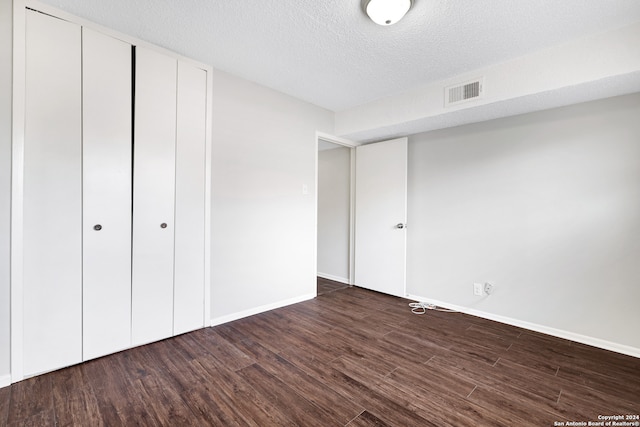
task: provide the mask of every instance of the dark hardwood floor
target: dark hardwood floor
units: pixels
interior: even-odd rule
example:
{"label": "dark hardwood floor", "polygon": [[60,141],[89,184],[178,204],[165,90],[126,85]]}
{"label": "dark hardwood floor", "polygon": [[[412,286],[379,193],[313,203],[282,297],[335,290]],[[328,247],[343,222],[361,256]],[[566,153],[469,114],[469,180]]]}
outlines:
{"label": "dark hardwood floor", "polygon": [[550,426],[567,421],[598,421],[598,415],[640,414],[640,359],[617,354],[462,314],[431,311],[424,315],[412,315],[405,300],[353,287],[330,291],[312,300],[130,350],[37,377],[0,389],[0,425],[77,426],[159,425],[278,426]]}
{"label": "dark hardwood floor", "polygon": [[339,282],[319,277],[317,277],[317,292],[318,296],[322,295],[338,290],[344,289],[349,287],[349,285]]}

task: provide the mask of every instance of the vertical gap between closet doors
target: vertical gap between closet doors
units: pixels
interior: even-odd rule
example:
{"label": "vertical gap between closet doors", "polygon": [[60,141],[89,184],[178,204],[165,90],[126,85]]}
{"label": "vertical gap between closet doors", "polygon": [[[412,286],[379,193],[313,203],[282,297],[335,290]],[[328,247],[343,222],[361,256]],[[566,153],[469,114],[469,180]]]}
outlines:
{"label": "vertical gap between closet doors", "polygon": [[[136,83],[136,46],[132,44],[131,49],[131,173],[131,190],[130,194],[131,200],[131,250],[130,289],[130,294],[131,302],[133,299],[133,247],[134,243],[133,236],[134,231],[133,228],[134,192],[135,142],[135,105]],[[130,306],[130,325],[132,325],[133,319],[133,305]],[[133,343],[133,337],[132,328],[130,328],[130,343]]]}

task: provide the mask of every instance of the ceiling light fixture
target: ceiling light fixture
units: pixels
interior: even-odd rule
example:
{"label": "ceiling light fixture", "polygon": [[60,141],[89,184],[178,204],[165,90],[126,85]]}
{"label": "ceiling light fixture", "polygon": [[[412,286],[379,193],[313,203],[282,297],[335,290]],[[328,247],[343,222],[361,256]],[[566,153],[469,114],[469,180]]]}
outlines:
{"label": "ceiling light fixture", "polygon": [[409,10],[412,4],[412,0],[364,0],[363,7],[366,13],[372,21],[379,25],[387,26],[392,25],[401,20]]}

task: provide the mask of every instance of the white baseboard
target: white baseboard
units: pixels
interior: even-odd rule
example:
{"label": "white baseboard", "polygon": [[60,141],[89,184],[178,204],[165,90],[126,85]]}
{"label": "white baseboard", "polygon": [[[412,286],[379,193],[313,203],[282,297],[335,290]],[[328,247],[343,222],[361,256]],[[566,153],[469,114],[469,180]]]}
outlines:
{"label": "white baseboard", "polygon": [[318,277],[342,283],[349,285],[350,285],[349,280],[350,279],[319,272],[317,274]]}
{"label": "white baseboard", "polygon": [[414,295],[407,295],[406,299],[411,299],[416,301],[434,304],[441,307],[482,318],[499,322],[537,332],[608,350],[640,358],[640,348],[625,345],[584,335],[516,319],[508,317],[502,316],[448,303]]}
{"label": "white baseboard", "polygon": [[315,298],[317,296],[315,292],[314,293],[305,295],[260,306],[223,316],[216,317],[211,319],[210,326],[215,326],[254,315],[293,304],[301,302]]}
{"label": "white baseboard", "polygon": [[7,374],[8,375],[4,375],[0,376],[0,388],[6,387],[10,385],[11,385],[11,375]]}

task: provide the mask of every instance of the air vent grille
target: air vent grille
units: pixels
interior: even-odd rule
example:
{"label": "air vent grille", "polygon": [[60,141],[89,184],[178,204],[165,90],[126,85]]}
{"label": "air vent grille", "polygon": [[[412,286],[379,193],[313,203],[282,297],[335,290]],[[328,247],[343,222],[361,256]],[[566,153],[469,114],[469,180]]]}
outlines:
{"label": "air vent grille", "polygon": [[477,79],[475,80],[452,86],[445,88],[445,106],[456,104],[475,99],[481,97],[483,88],[482,79]]}

